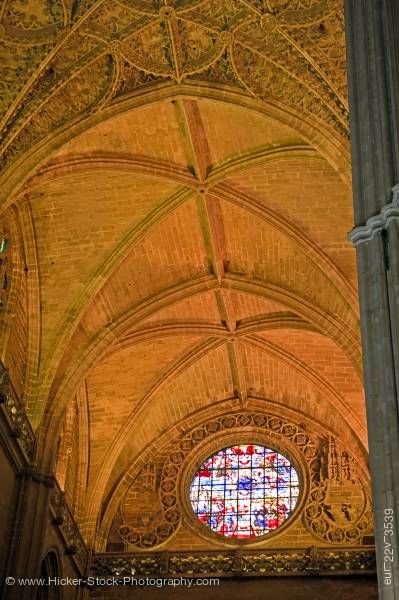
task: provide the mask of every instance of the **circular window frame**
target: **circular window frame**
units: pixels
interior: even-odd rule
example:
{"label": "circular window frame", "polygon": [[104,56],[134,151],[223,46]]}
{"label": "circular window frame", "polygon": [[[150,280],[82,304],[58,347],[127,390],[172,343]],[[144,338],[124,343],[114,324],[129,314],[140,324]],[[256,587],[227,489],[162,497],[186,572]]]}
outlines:
{"label": "circular window frame", "polygon": [[[228,547],[255,546],[273,540],[282,535],[300,519],[309,494],[310,472],[306,461],[296,446],[283,436],[270,432],[250,432],[242,428],[229,432],[225,431],[215,435],[198,445],[188,458],[179,480],[178,485],[182,491],[182,509],[183,524],[187,525],[190,529],[209,543],[210,539],[216,544]],[[199,520],[191,503],[190,490],[192,482],[199,468],[205,460],[216,454],[225,448],[250,444],[263,446],[279,453],[289,460],[298,475],[299,485],[299,493],[297,503],[290,517],[275,529],[262,535],[250,538],[234,538],[221,535]]]}

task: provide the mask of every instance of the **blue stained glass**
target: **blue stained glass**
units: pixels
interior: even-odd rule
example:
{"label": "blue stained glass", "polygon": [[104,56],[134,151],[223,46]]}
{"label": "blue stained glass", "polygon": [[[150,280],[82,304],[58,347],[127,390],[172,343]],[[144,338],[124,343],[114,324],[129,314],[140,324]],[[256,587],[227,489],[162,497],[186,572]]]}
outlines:
{"label": "blue stained glass", "polygon": [[195,513],[201,522],[220,535],[227,537],[243,539],[266,534],[280,526],[292,513],[299,498],[299,481],[298,474],[287,458],[273,450],[259,445],[241,445],[224,449],[206,460],[201,466],[193,479],[190,490],[190,499]]}

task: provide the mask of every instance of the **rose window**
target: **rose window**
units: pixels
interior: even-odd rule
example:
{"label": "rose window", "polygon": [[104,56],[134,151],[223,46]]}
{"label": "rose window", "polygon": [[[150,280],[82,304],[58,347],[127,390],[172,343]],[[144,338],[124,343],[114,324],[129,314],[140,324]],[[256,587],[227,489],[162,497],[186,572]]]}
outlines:
{"label": "rose window", "polygon": [[190,491],[191,504],[198,519],[216,533],[224,537],[243,539],[264,535],[276,529],[290,517],[297,503],[300,490],[298,474],[288,459],[274,450],[260,445],[240,445],[223,449],[209,458],[202,464],[192,480]]}

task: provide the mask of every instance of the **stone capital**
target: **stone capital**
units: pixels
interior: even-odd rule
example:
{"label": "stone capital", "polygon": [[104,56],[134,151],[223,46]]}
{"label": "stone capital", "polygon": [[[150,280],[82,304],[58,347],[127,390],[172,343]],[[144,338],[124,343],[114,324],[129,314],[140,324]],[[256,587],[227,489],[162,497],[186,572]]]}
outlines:
{"label": "stone capital", "polygon": [[399,183],[392,188],[392,200],[383,206],[379,214],[373,216],[368,219],[365,225],[360,225],[351,230],[348,235],[348,239],[352,242],[355,247],[362,243],[372,240],[376,233],[377,233],[388,227],[391,221],[399,220]]}

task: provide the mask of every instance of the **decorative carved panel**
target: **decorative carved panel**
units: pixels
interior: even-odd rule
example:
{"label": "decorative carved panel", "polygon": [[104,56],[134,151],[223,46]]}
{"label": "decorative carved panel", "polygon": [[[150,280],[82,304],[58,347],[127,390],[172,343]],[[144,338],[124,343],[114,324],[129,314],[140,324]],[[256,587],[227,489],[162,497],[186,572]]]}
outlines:
{"label": "decorative carved panel", "polygon": [[27,3],[20,0],[5,0],[5,8],[0,29],[0,83],[0,124],[2,163],[4,167],[60,126],[100,109],[117,95],[139,91],[152,83],[198,81],[239,86],[262,100],[276,103],[332,127],[338,135],[346,137],[348,133],[343,15],[342,0],[177,0],[173,1],[117,0],[111,3],[95,0],[75,2],[42,0]]}

